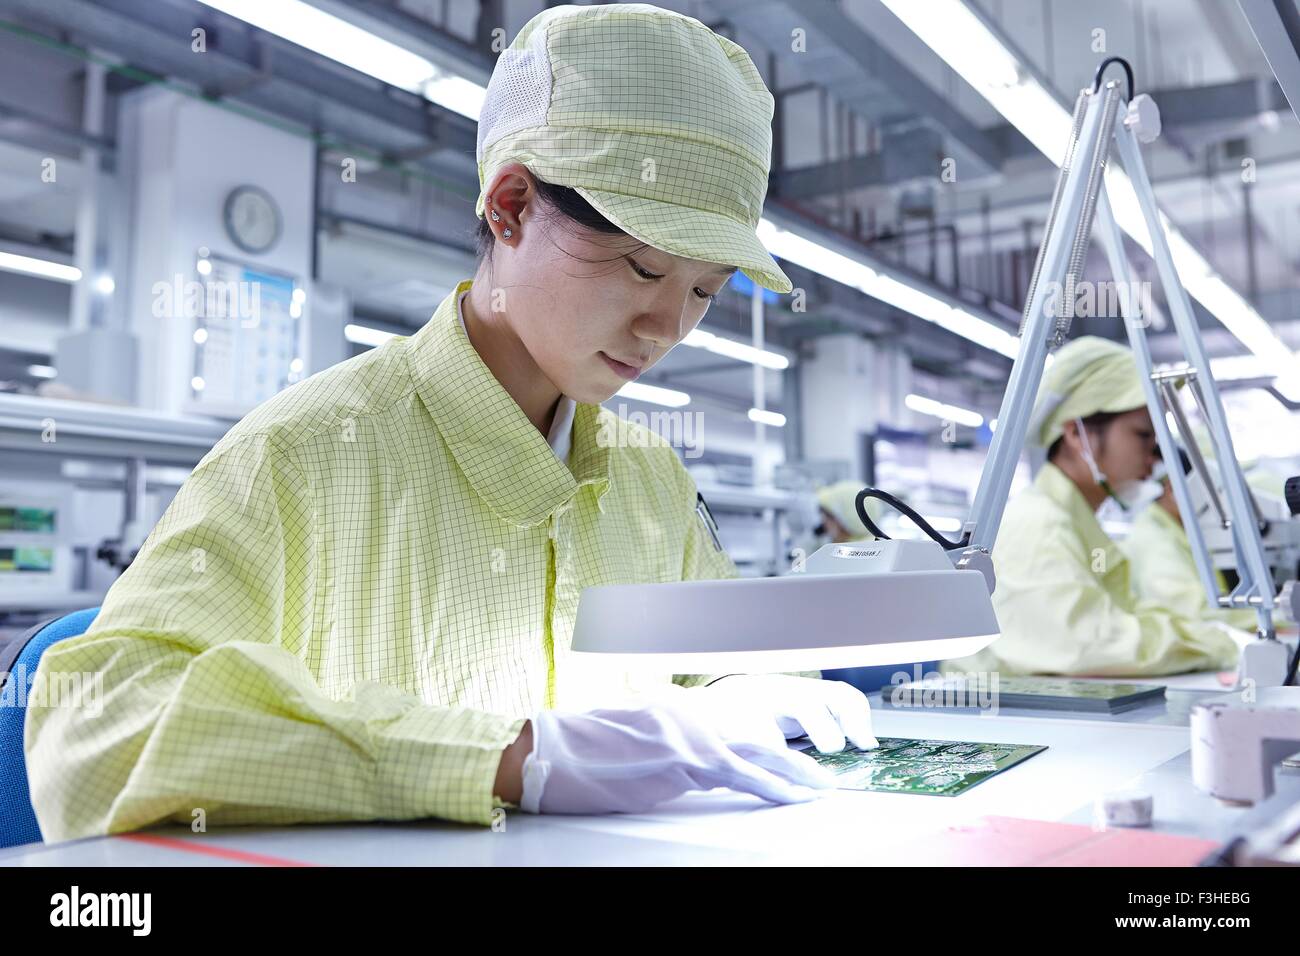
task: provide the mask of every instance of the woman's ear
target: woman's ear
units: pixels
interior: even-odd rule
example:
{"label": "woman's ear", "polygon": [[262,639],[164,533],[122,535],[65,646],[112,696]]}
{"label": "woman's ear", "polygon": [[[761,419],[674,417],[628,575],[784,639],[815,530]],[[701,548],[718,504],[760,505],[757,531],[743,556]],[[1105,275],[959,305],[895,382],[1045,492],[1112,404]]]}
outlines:
{"label": "woman's ear", "polygon": [[1063,426],[1063,449],[1072,457],[1078,458],[1082,456],[1082,442],[1080,437],[1078,423],[1073,419],[1065,422]]}
{"label": "woman's ear", "polygon": [[[530,170],[521,163],[508,163],[496,173],[485,200],[489,215],[500,237],[507,240],[517,235],[524,220],[531,217],[533,204],[537,194],[535,181]],[[499,218],[491,218],[494,211]]]}

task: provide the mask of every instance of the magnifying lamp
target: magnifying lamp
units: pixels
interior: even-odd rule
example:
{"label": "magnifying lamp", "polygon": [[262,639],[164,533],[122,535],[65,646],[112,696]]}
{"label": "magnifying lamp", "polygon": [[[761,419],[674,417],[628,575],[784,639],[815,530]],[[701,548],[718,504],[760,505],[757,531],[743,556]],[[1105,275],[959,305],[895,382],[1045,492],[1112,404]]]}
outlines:
{"label": "magnifying lamp", "polygon": [[837,668],[948,659],[972,654],[990,644],[1000,633],[991,603],[992,567],[986,551],[973,548],[952,556],[933,541],[884,540],[824,546],[808,559],[803,572],[775,578],[707,580],[646,584],[605,585],[586,588],[580,599],[572,645],[574,654],[597,655],[628,670],[650,669],[678,673],[709,673],[725,670],[764,672]]}

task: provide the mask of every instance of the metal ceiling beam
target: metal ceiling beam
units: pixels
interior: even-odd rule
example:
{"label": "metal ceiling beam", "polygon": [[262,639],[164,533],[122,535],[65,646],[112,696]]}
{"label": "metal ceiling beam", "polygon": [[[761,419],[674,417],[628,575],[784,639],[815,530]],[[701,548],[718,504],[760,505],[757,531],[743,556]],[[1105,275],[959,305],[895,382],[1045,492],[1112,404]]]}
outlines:
{"label": "metal ceiling beam", "polygon": [[1287,109],[1287,102],[1279,83],[1262,78],[1249,78],[1225,83],[1154,91],[1150,94],[1159,106],[1162,128],[1166,130],[1215,123],[1230,122],[1257,117],[1260,113]]}
{"label": "metal ceiling beam", "polygon": [[959,144],[990,171],[999,169],[1004,158],[1002,144],[989,137],[946,99],[934,90],[849,16],[835,0],[807,0],[797,3],[784,0],[801,22],[814,28],[875,82],[887,88],[898,100],[901,114],[912,113],[929,119]]}
{"label": "metal ceiling beam", "polygon": [[46,117],[6,103],[0,103],[0,140],[10,141],[40,149],[55,146],[50,151],[66,157],[80,158],[82,149],[93,148],[99,152],[108,168],[112,168],[111,159],[117,147],[111,138],[91,135],[81,130],[59,124]]}
{"label": "metal ceiling beam", "polygon": [[[151,2],[146,15],[134,0],[11,0],[7,4],[29,26],[43,27],[84,46],[111,50],[132,66],[161,77],[175,77],[202,90],[237,90],[231,98],[314,131],[323,131],[384,149],[414,146],[417,141],[436,142],[443,148],[473,157],[476,143],[475,122],[420,97],[387,85],[207,7]],[[192,53],[188,39],[192,29],[202,26],[208,30],[207,52]],[[354,132],[358,128],[374,133],[378,123],[389,130],[380,144]],[[340,106],[347,122],[340,122]]]}
{"label": "metal ceiling beam", "polygon": [[781,170],[772,176],[772,186],[775,193],[787,199],[797,200],[814,198],[832,192],[895,184],[922,178],[933,179],[938,176],[944,151],[942,134],[931,128],[917,125],[899,132],[885,132],[880,151],[812,166]]}

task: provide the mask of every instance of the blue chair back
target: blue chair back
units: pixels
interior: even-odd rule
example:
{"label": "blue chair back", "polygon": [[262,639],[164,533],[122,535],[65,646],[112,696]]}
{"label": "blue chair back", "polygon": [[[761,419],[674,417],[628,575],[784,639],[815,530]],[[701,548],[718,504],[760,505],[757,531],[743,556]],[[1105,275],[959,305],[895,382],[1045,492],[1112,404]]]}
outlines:
{"label": "blue chair back", "polygon": [[40,658],[48,647],[58,641],[85,633],[98,614],[99,607],[72,612],[36,626],[5,648],[0,660],[0,848],[41,841],[42,837],[31,801],[23,750],[26,704]]}

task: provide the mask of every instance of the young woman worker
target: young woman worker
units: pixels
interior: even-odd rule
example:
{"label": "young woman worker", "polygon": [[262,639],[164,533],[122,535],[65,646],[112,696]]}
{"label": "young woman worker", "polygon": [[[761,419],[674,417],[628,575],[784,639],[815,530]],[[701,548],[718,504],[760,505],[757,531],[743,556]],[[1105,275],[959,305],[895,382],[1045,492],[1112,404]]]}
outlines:
{"label": "young woman worker", "polygon": [[651,441],[598,405],[690,333],[736,267],[764,287],[789,292],[790,282],[755,237],[769,173],[772,98],[746,52],[696,20],[643,4],[550,8],[531,20],[496,64],[480,122],[478,148],[483,255],[474,279],[459,284],[420,331],[315,375],[256,408],[205,456],[109,595],[90,631],[49,649],[40,671],[102,674],[102,715],[49,707],[27,715],[26,750],[34,808],[47,841],[133,829],[203,811],[209,825],[434,817],[488,824],[497,805],[537,812],[637,811],[689,790],[729,787],[781,803],[807,799],[831,777],[783,741],[806,731],[820,750],[875,746],[866,699],[847,684],[792,675],[738,675],[665,695],[680,700],[591,710],[565,708],[578,694],[568,648],[580,591],[587,585],[734,576],[734,567],[697,519],[695,486],[671,447]]}

